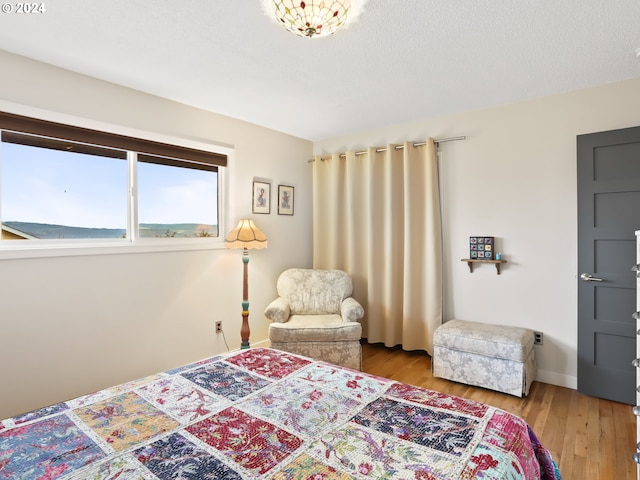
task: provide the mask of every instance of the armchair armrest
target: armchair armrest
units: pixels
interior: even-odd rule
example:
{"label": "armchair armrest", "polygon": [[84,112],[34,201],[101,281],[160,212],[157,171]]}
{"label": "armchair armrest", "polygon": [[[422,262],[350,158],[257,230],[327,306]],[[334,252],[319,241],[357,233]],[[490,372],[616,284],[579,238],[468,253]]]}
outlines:
{"label": "armchair armrest", "polygon": [[284,297],[279,297],[273,301],[269,304],[265,310],[264,314],[267,319],[277,323],[284,323],[288,321],[290,314],[290,307],[288,302]]}
{"label": "armchair armrest", "polygon": [[348,297],[343,300],[341,307],[341,315],[345,322],[356,322],[360,320],[364,315],[364,310],[360,303],[352,297]]}

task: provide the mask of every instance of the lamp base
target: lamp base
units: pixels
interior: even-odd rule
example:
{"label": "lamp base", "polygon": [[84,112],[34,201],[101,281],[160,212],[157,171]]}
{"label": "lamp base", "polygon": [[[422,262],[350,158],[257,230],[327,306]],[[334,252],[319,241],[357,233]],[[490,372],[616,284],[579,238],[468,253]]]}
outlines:
{"label": "lamp base", "polygon": [[249,319],[249,312],[246,308],[242,313],[242,323],[240,332],[241,336],[241,344],[240,349],[249,349],[250,347],[249,338],[250,334]]}

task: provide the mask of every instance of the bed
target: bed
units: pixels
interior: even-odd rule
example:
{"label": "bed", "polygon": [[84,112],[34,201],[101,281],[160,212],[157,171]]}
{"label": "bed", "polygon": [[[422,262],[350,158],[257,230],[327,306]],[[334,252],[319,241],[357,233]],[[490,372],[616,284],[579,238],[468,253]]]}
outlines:
{"label": "bed", "polygon": [[516,416],[487,405],[271,349],[255,348],[218,356],[1,421],[0,426],[0,479],[134,479],[138,480],[165,479],[362,479],[560,479],[556,464],[525,421]]}

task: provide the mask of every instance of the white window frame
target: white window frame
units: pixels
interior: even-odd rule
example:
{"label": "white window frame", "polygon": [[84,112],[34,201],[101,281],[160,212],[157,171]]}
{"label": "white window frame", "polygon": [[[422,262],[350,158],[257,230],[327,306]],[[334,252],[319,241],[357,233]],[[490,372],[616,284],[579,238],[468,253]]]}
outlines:
{"label": "white window frame", "polygon": [[8,240],[0,241],[0,260],[7,259],[138,253],[207,250],[224,248],[224,238],[229,227],[227,222],[231,206],[228,188],[234,157],[234,148],[191,139],[181,138],[104,123],[22,106],[0,101],[0,110],[9,113],[26,116],[46,121],[54,122],[152,141],[227,155],[227,167],[218,167],[218,236],[209,238],[142,238],[138,237],[137,212],[137,201],[134,189],[136,178],[136,163],[133,158],[136,154],[130,151],[127,156],[129,177],[128,196],[128,230],[131,238],[121,239],[105,239],[45,240],[23,241]]}

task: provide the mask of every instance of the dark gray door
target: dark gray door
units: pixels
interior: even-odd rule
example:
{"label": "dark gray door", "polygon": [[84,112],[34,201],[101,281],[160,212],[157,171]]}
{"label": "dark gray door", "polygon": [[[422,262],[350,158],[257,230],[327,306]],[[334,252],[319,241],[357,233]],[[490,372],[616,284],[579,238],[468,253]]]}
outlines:
{"label": "dark gray door", "polygon": [[635,321],[631,316],[636,310],[635,275],[630,269],[636,262],[635,230],[640,230],[640,127],[577,136],[578,208],[578,390],[584,394],[630,404],[635,404],[635,371],[631,364],[636,355]]}

